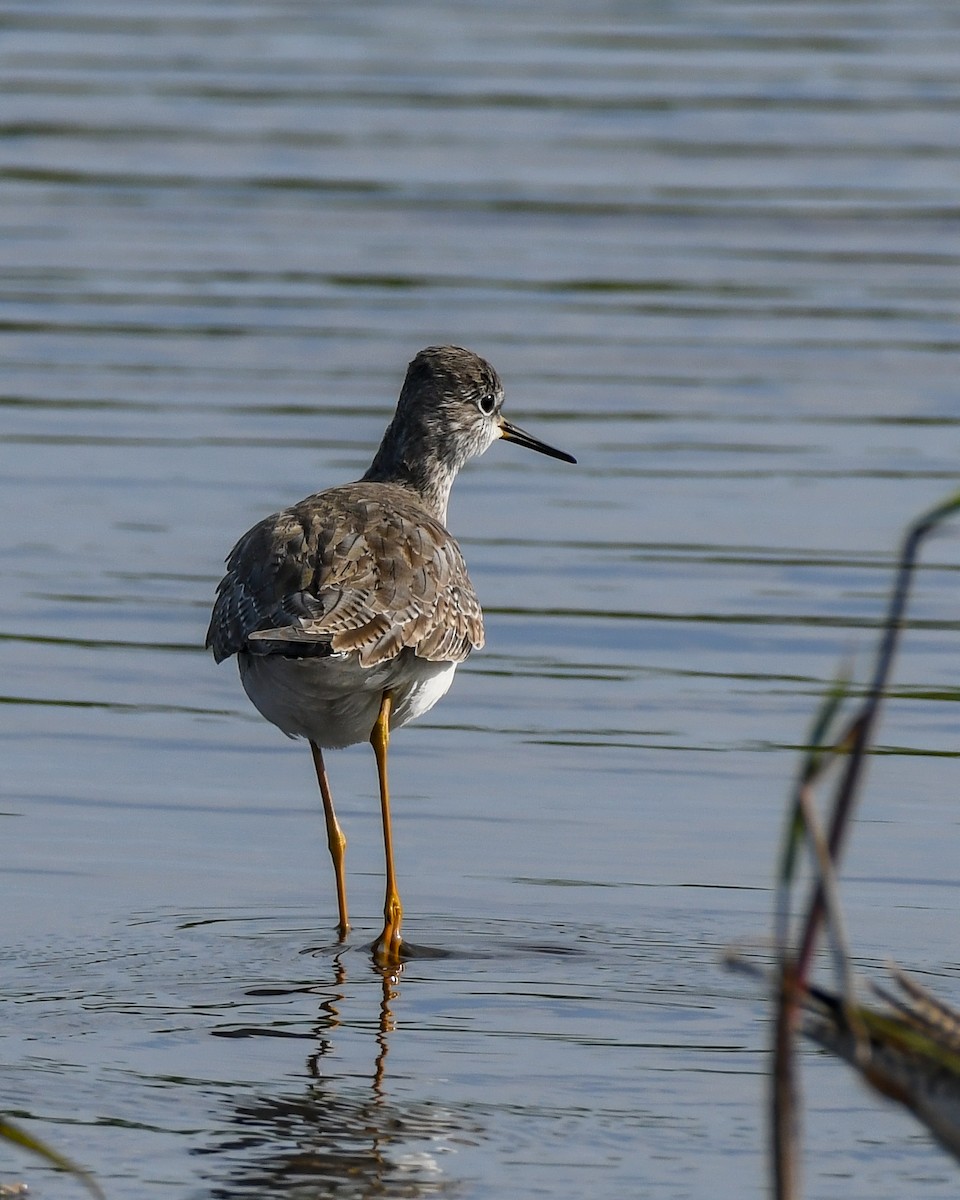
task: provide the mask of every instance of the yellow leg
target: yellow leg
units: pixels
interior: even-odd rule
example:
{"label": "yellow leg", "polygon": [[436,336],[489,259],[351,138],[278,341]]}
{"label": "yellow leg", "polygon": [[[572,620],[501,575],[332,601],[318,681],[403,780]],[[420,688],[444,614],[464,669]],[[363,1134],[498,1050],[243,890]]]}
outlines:
{"label": "yellow leg", "polygon": [[345,882],[344,860],[346,839],[335,814],[332,796],[320,747],[312,742],[310,744],[323,804],[328,843],[335,874],[339,915],[338,935],[342,942],[349,929]]}
{"label": "yellow leg", "polygon": [[395,966],[400,963],[402,945],[401,934],[402,906],[397,888],[394,868],[387,770],[387,756],[389,740],[389,721],[392,708],[392,694],[388,691],[383,694],[378,716],[370,738],[377,762],[382,815],[386,870],[386,888],[384,912],[384,930],[374,946],[374,956],[378,965]]}

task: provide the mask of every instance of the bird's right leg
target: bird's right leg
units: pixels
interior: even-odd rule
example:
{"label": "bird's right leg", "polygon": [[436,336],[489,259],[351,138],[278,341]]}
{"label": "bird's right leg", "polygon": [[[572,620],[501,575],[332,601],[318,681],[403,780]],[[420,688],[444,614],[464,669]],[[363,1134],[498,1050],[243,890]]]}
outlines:
{"label": "bird's right leg", "polygon": [[397,887],[392,848],[392,830],[387,769],[387,759],[390,731],[390,717],[393,706],[393,694],[388,690],[383,693],[379,713],[370,738],[377,762],[383,826],[386,872],[386,885],[384,915],[385,921],[383,932],[374,945],[374,959],[378,966],[394,968],[400,964],[404,945],[401,936],[402,906]]}
{"label": "bird's right leg", "polygon": [[346,839],[335,814],[332,796],[320,747],[311,741],[310,744],[323,804],[329,849],[333,864],[335,874],[339,915],[338,935],[341,940],[345,938],[349,928],[345,882],[344,860]]}

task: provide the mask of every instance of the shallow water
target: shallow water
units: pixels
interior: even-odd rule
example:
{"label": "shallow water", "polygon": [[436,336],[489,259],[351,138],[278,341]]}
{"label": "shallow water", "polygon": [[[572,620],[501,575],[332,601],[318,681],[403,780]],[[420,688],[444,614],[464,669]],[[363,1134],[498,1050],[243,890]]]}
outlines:
{"label": "shallow water", "polygon": [[[864,678],[902,527],[956,486],[960,20],[947,5],[886,3],[528,6],[225,4],[9,4],[0,18],[0,232],[3,248],[0,499],[9,518],[0,556],[3,721],[0,1108],[92,1168],[110,1196],[762,1196],[766,1009],[752,987],[720,967],[728,943],[766,935],[783,801],[816,699],[844,660]],[[329,756],[330,775],[348,837],[351,939],[334,943],[335,901],[309,755],[262,722],[243,697],[232,663],[216,668],[200,647],[221,562],[233,539],[265,512],[365,470],[414,351],[442,340],[471,345],[499,368],[512,418],[580,459],[576,469],[499,445],[457,481],[450,514],[487,613],[487,647],[462,668],[450,696],[391,746],[398,866],[409,940],[425,949],[385,984],[368,959],[383,898],[373,756],[363,747]],[[852,939],[867,971],[890,954],[957,998],[957,532],[927,548],[904,649],[844,875]],[[956,1170],[907,1119],[860,1090],[838,1063],[805,1051],[809,1197],[952,1196]],[[3,1150],[0,1179],[27,1178],[35,1195],[65,1195],[70,1184]]]}

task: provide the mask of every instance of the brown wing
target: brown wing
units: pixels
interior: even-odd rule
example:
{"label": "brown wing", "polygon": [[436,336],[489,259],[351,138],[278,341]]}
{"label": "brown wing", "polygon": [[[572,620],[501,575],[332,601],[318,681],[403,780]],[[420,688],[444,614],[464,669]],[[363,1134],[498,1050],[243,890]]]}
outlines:
{"label": "brown wing", "polygon": [[355,651],[364,666],[374,666],[408,648],[430,661],[461,662],[484,641],[482,613],[456,540],[401,488],[381,484],[373,497],[368,485],[351,485],[321,493],[259,523],[240,540],[227,561],[227,574],[221,582],[207,638],[218,662],[243,648],[253,653],[300,655]]}

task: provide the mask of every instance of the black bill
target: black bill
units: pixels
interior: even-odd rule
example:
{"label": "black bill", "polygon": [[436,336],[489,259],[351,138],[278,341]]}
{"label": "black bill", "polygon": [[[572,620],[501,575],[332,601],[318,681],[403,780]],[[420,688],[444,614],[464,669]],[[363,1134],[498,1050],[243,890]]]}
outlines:
{"label": "black bill", "polygon": [[509,423],[501,418],[500,423],[501,437],[505,440],[512,442],[551,457],[570,463],[575,464],[577,460],[569,454],[546,444],[518,427]]}

